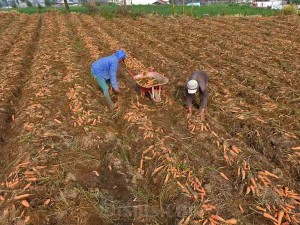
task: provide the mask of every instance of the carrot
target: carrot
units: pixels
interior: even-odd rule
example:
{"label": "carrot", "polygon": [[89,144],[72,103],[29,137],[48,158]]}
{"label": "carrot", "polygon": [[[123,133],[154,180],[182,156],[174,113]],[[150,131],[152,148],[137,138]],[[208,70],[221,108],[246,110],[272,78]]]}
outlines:
{"label": "carrot", "polygon": [[22,189],[27,190],[31,185],[31,183],[29,183]]}
{"label": "carrot", "polygon": [[63,124],[62,123],[60,120],[56,119],[54,119],[55,122],[59,124]]}
{"label": "carrot", "polygon": [[287,203],[285,203],[285,206],[291,210],[291,209],[295,209],[295,206],[291,205]]}
{"label": "carrot", "polygon": [[184,220],[183,225],[187,225],[191,223],[190,222],[192,215],[190,215]]}
{"label": "carrot", "polygon": [[244,169],[241,170],[242,176],[242,180],[244,180],[246,176],[246,173]]}
{"label": "carrot", "polygon": [[30,216],[27,216],[24,221],[24,223],[28,223],[30,220]]}
{"label": "carrot", "polygon": [[240,211],[243,215],[244,211],[244,210],[242,206],[240,204],[239,207]]}
{"label": "carrot", "polygon": [[264,217],[269,219],[276,223],[278,223],[277,219],[272,216],[269,214],[265,212],[264,214],[263,212],[263,215]]}
{"label": "carrot", "polygon": [[25,162],[23,163],[22,163],[16,166],[19,167],[23,167],[31,162]]}
{"label": "carrot", "polygon": [[51,199],[47,199],[44,203],[44,205],[48,205],[50,203]]}
{"label": "carrot", "polygon": [[207,219],[210,221],[211,225],[219,224],[219,223],[210,217],[210,218]]}
{"label": "carrot", "polygon": [[40,170],[38,169],[43,169],[47,167],[48,166],[36,166],[36,169]]}
{"label": "carrot", "polygon": [[277,216],[278,220],[278,221],[277,225],[281,225],[284,214],[284,211],[281,210],[278,214],[278,218]]}
{"label": "carrot", "polygon": [[265,172],[264,170],[265,175],[270,176],[277,179],[280,178],[278,176],[272,173],[270,173],[270,172],[265,170]]}
{"label": "carrot", "polygon": [[20,215],[19,218],[20,218],[24,215],[25,211],[26,210],[23,210]]}
{"label": "carrot", "polygon": [[152,177],[160,171],[164,166],[159,166],[161,167],[158,167],[152,172],[151,177]]}
{"label": "carrot", "polygon": [[297,200],[300,201],[300,196],[292,195],[289,196],[289,197]]}
{"label": "carrot", "polygon": [[233,152],[235,151],[230,150],[230,153],[235,156],[237,156],[237,153]]}
{"label": "carrot", "polygon": [[217,215],[211,215],[211,218],[218,221],[225,222],[225,220],[221,217]]}
{"label": "carrot", "polygon": [[9,210],[7,208],[3,210],[3,214],[5,218],[9,213]]}
{"label": "carrot", "polygon": [[220,175],[225,179],[229,181],[229,179],[224,173],[220,172]]}
{"label": "carrot", "polygon": [[182,189],[186,189],[185,188],[178,180],[177,183]]}
{"label": "carrot", "polygon": [[299,224],[299,219],[294,215],[292,215],[291,218],[292,219],[292,223],[297,224]]}
{"label": "carrot", "polygon": [[248,188],[247,186],[246,195],[250,193],[251,190],[249,186]]}
{"label": "carrot", "polygon": [[232,145],[231,148],[236,154],[239,154],[240,150],[234,145]]}
{"label": "carrot", "polygon": [[241,168],[239,166],[238,169],[237,173],[238,177],[240,176],[241,172]]}
{"label": "carrot", "polygon": [[31,177],[33,178],[28,178],[24,180],[29,181],[34,181],[32,182],[37,181],[37,178],[35,177]]}
{"label": "carrot", "polygon": [[255,187],[251,185],[250,188],[254,196],[255,196],[256,192],[255,191]]}
{"label": "carrot", "polygon": [[269,204],[267,203],[265,204],[268,211],[271,212],[271,208]]}
{"label": "carrot", "polygon": [[234,224],[232,225],[237,224],[237,220],[233,218],[231,219],[225,220],[225,223],[228,224]]}
{"label": "carrot", "polygon": [[289,214],[285,214],[284,217],[285,217],[287,221],[291,222],[291,218],[290,218]]}
{"label": "carrot", "polygon": [[8,182],[8,186],[6,187],[12,188],[18,184],[19,182],[19,180],[18,180],[14,182]]}
{"label": "carrot", "polygon": [[28,197],[29,196],[31,195],[29,194],[24,194],[22,195],[16,196],[15,195],[14,200],[17,200]]}
{"label": "carrot", "polygon": [[94,170],[93,172],[98,178],[100,176],[98,172]]}
{"label": "carrot", "polygon": [[229,158],[225,153],[224,158],[225,160],[230,163],[230,159]]}
{"label": "carrot", "polygon": [[265,180],[263,176],[259,175],[258,174],[258,179],[263,183],[265,187],[268,187],[268,184]]}
{"label": "carrot", "polygon": [[165,178],[164,183],[166,184],[168,182],[170,174],[168,173]]}
{"label": "carrot", "polygon": [[266,212],[266,209],[263,208],[259,206],[256,206],[256,209],[261,211]]}
{"label": "carrot", "polygon": [[29,205],[28,201],[24,200],[20,203],[27,208],[30,207],[30,203]]}
{"label": "carrot", "polygon": [[138,168],[142,169],[143,167],[143,159],[141,159],[140,162],[140,167]]}
{"label": "carrot", "polygon": [[212,135],[213,135],[218,138],[219,136],[213,131],[211,131]]}
{"label": "carrot", "polygon": [[257,188],[257,185],[255,180],[252,176],[252,178],[250,178],[250,180],[254,187]]}

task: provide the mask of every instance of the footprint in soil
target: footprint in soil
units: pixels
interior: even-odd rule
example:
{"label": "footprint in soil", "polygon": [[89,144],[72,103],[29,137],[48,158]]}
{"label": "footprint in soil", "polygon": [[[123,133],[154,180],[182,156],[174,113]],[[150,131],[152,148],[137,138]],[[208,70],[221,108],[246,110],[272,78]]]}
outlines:
{"label": "footprint in soil", "polygon": [[100,184],[99,185],[101,189],[105,189],[111,197],[112,195],[114,199],[126,201],[132,198],[132,197],[128,188],[127,183],[126,175],[120,172],[116,171],[110,171],[106,168],[105,170],[101,172],[100,180]]}

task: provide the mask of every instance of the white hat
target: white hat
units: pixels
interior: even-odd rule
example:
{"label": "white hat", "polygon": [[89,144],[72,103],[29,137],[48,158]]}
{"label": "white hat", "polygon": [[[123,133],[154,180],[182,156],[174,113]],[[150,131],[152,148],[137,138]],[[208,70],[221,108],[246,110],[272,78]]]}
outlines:
{"label": "white hat", "polygon": [[198,82],[195,80],[189,80],[187,84],[188,92],[189,94],[193,94],[197,92],[198,86]]}

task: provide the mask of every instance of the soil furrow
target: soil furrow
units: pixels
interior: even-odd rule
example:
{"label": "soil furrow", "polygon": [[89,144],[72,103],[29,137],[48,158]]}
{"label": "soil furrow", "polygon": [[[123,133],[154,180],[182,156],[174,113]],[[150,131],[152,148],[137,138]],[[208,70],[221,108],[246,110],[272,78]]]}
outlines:
{"label": "soil furrow", "polygon": [[[253,144],[250,140],[254,137],[252,136],[248,136],[249,140],[249,141],[245,142],[250,146],[253,147],[258,150],[258,149],[262,147],[263,146],[259,145]],[[269,144],[269,139],[267,136],[265,139],[266,143],[264,143],[264,145],[265,147],[268,142]],[[236,119],[234,117],[229,121],[233,121],[231,123],[235,124],[236,123]],[[256,123],[255,127],[249,129],[259,130],[258,126]],[[273,129],[271,125],[269,128],[269,134],[273,132]],[[130,45],[129,43],[133,43],[133,40],[132,40],[127,43],[127,46],[131,46]],[[236,130],[235,130],[230,134],[234,135],[236,134]],[[144,49],[145,47],[144,45],[143,47],[139,47],[139,49]],[[260,127],[262,128],[260,129],[265,129],[265,125]],[[282,165],[281,168],[284,168],[284,165],[285,163],[280,164]],[[140,52],[142,53],[137,53],[137,55],[141,55],[144,53]],[[124,36],[124,34],[119,34],[119,36]],[[226,119],[228,122],[227,114],[224,115],[226,115]],[[245,133],[247,140],[247,133]],[[270,146],[271,148],[272,149],[274,148]],[[241,121],[241,123],[245,123],[243,122]],[[250,124],[247,126],[251,126]],[[287,169],[286,172],[288,172]],[[272,151],[274,150],[270,150]],[[297,171],[296,169],[295,171]],[[114,32],[115,34],[115,31]]]}
{"label": "soil furrow", "polygon": [[6,77],[1,77],[0,106],[1,111],[0,114],[0,128],[1,138],[2,142],[0,146],[4,144],[11,136],[10,132],[10,128],[13,124],[15,115],[18,110],[18,102],[22,95],[24,84],[27,78],[28,70],[27,65],[31,63],[35,49],[35,44],[39,37],[40,20],[40,16],[35,16],[30,18],[28,26],[24,28],[20,34],[20,39],[17,39],[16,44],[14,44],[10,52],[6,58],[7,63],[0,73],[6,75]]}

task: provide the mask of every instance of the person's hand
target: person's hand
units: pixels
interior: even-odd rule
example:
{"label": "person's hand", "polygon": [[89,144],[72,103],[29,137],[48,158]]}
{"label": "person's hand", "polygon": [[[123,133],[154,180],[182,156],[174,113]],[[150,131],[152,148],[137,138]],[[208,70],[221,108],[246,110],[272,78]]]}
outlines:
{"label": "person's hand", "polygon": [[118,88],[114,90],[115,92],[119,94],[120,93],[120,89]]}
{"label": "person's hand", "polygon": [[149,72],[155,72],[155,68],[151,67],[148,68]]}
{"label": "person's hand", "polygon": [[111,110],[114,110],[115,108],[115,106],[112,102],[109,106]]}
{"label": "person's hand", "polygon": [[199,114],[201,121],[204,121],[205,119],[205,109],[201,109],[200,113]]}

